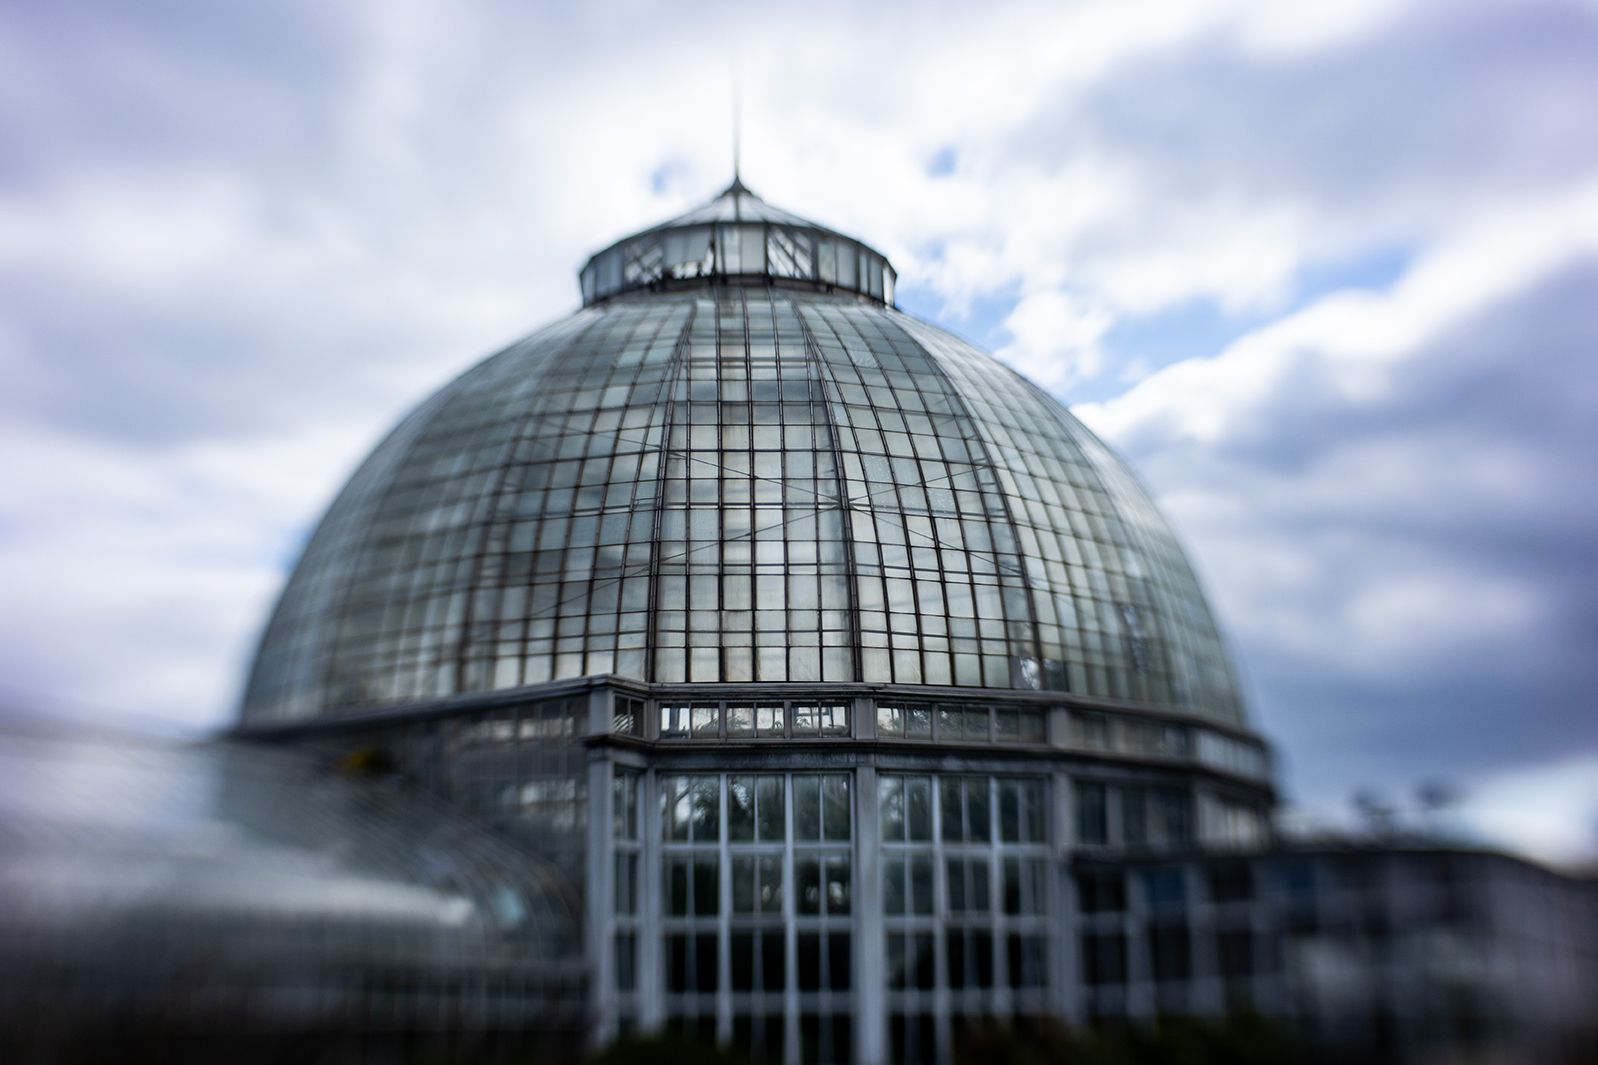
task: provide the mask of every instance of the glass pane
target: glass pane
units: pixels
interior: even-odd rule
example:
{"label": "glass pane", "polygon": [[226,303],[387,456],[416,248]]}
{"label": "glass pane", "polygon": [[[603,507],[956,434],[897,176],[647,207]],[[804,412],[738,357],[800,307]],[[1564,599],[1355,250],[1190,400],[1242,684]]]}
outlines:
{"label": "glass pane", "polygon": [[898,859],[888,859],[883,866],[883,907],[886,914],[900,915],[906,913],[906,884],[905,867],[903,861]]}
{"label": "glass pane", "polygon": [[947,880],[946,887],[949,910],[954,913],[963,912],[967,907],[965,863],[962,859],[949,859],[946,864],[946,872]]}
{"label": "glass pane", "polygon": [[[848,991],[851,986],[851,942],[848,933],[829,933],[827,944],[828,952],[827,970],[829,987],[834,991]],[[849,1060],[849,1049],[845,1046],[839,1046],[834,1048],[838,1056],[837,1060]]]}
{"label": "glass pane", "polygon": [[752,932],[733,931],[730,938],[731,974],[731,990],[747,992],[755,989],[755,960],[754,956],[755,938]]}
{"label": "glass pane", "polygon": [[828,914],[846,914],[850,913],[851,883],[850,859],[846,856],[830,856],[825,859],[824,890]]}
{"label": "glass pane", "polygon": [[692,710],[692,735],[698,738],[715,737],[718,732],[719,708],[714,706],[694,706]]}
{"label": "glass pane", "polygon": [[690,916],[689,906],[690,902],[689,883],[691,864],[687,859],[667,859],[665,866],[665,911],[670,916]]}
{"label": "glass pane", "polygon": [[940,708],[936,713],[938,738],[943,741],[957,741],[961,739],[964,731],[963,726],[963,712],[958,709]]}
{"label": "glass pane", "polygon": [[907,839],[918,841],[926,841],[932,839],[931,822],[931,791],[930,780],[926,778],[908,778],[905,782],[906,801],[905,799]]}
{"label": "glass pane", "polygon": [[755,794],[753,781],[746,777],[730,777],[728,781],[728,840],[733,841],[752,841],[755,837]]}
{"label": "glass pane", "polygon": [[905,820],[903,802],[903,778],[891,776],[884,776],[879,779],[879,811],[881,834],[884,841],[897,842],[904,840]]}
{"label": "glass pane", "polygon": [[795,838],[799,840],[819,840],[821,828],[820,778],[814,775],[797,775],[793,778],[794,798],[794,824]]}
{"label": "glass pane", "polygon": [[786,835],[785,810],[783,778],[775,776],[761,776],[757,781],[758,836],[760,840],[766,842],[783,840]]}
{"label": "glass pane", "polygon": [[941,830],[942,839],[947,842],[961,842],[964,838],[961,781],[957,778],[944,777],[939,779]]}
{"label": "glass pane", "polygon": [[796,888],[796,909],[798,913],[808,915],[821,913],[821,905],[820,860],[814,857],[796,857],[794,861]]}
{"label": "glass pane", "polygon": [[989,778],[967,778],[964,783],[967,809],[967,824],[970,836],[973,841],[988,842],[991,838],[991,804],[989,796]]}
{"label": "glass pane", "polygon": [[829,705],[821,708],[821,723],[820,730],[822,735],[849,735],[849,710],[847,706],[841,705]]}
{"label": "glass pane", "polygon": [[997,709],[995,716],[995,739],[1000,742],[1009,743],[1019,742],[1020,730],[1017,709]]}
{"label": "glass pane", "polygon": [[900,933],[889,933],[886,938],[886,956],[888,980],[888,986],[893,989],[903,989],[909,986],[908,982],[906,942],[907,937]]}
{"label": "glass pane", "polygon": [[757,734],[761,736],[780,736],[784,734],[784,707],[778,706],[761,706],[756,708],[756,726]]}
{"label": "glass pane", "polygon": [[813,991],[820,990],[821,963],[820,954],[820,936],[815,933],[801,933],[796,937],[798,989],[802,991]]}
{"label": "glass pane", "polygon": [[694,860],[693,873],[694,913],[700,916],[713,915],[719,912],[719,859],[714,856],[696,856]]}
{"label": "glass pane", "polygon": [[957,929],[950,929],[946,937],[947,979],[950,990],[964,990],[968,986],[966,957],[966,937],[964,931]]}
{"label": "glass pane", "polygon": [[851,816],[849,794],[849,777],[842,775],[829,775],[823,778],[823,828],[826,840],[848,840],[851,834]]}
{"label": "glass pane", "polygon": [[756,859],[748,856],[736,856],[731,859],[732,867],[732,881],[733,913],[754,913],[756,906]]}
{"label": "glass pane", "polygon": [[1130,845],[1142,845],[1148,842],[1146,793],[1140,788],[1126,787],[1116,789],[1119,795],[1121,811],[1121,841]]}
{"label": "glass pane", "polygon": [[760,910],[765,913],[781,913],[783,904],[782,895],[782,858],[778,856],[764,856],[759,859],[759,900]]}
{"label": "glass pane", "polygon": [[624,853],[616,855],[614,874],[614,895],[615,913],[620,914],[631,914],[636,912],[637,906],[636,890],[637,880],[637,854]]}
{"label": "glass pane", "polygon": [[931,914],[933,910],[933,869],[932,860],[929,856],[915,855],[910,860],[910,874],[912,903],[916,914]]}
{"label": "glass pane", "polygon": [[[785,987],[785,936],[781,930],[763,932],[760,937],[762,986],[767,992],[780,991]],[[781,1017],[775,1019],[775,1029],[778,1042],[781,1038]],[[768,1024],[774,1023],[768,1018]]]}
{"label": "glass pane", "polygon": [[877,729],[879,736],[898,737],[904,735],[904,722],[900,707],[879,706],[877,710]]}
{"label": "glass pane", "polygon": [[931,739],[931,714],[929,709],[925,707],[912,707],[906,709],[906,734],[908,738],[925,739]]}
{"label": "glass pane", "polygon": [[684,842],[690,840],[693,807],[687,778],[663,777],[661,787],[663,836],[667,841]]}
{"label": "glass pane", "polygon": [[719,835],[719,781],[714,777],[693,778],[692,797],[692,834],[694,840],[702,842],[717,840]]}
{"label": "glass pane", "polygon": [[690,966],[688,943],[690,937],[682,934],[672,934],[665,937],[666,969],[666,984],[668,992],[681,993],[691,990],[689,974]]}
{"label": "glass pane", "polygon": [[713,993],[718,987],[717,954],[717,935],[713,933],[701,933],[695,937],[695,988],[702,993]]}
{"label": "glass pane", "polygon": [[1077,841],[1082,844],[1102,844],[1107,842],[1107,821],[1105,805],[1105,784],[1093,782],[1077,782],[1074,789],[1076,803]]}
{"label": "glass pane", "polygon": [[975,740],[984,741],[988,739],[988,711],[984,709],[967,708],[964,713],[965,737],[969,740]]}

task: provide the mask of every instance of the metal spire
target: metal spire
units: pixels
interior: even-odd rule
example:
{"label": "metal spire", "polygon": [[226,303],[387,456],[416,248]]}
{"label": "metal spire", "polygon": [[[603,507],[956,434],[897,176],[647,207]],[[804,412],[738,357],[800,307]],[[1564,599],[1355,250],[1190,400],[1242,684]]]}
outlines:
{"label": "metal spire", "polygon": [[740,79],[736,62],[732,68],[732,91],[731,95],[732,113],[732,157],[733,183],[736,187],[741,184],[740,171],[741,107]]}

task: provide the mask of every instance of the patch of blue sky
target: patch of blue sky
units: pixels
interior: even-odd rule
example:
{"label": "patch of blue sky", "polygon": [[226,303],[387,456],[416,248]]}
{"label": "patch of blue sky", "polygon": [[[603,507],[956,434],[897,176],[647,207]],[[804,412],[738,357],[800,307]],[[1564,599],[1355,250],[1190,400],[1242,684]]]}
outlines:
{"label": "patch of blue sky", "polygon": [[913,316],[936,324],[986,350],[991,350],[1008,337],[1003,325],[1017,302],[1017,286],[1008,286],[997,292],[974,297],[958,307],[948,302],[944,296],[931,287],[907,282],[896,287],[896,299],[899,309]]}
{"label": "patch of blue sky", "polygon": [[1385,290],[1402,276],[1412,259],[1412,249],[1386,247],[1345,259],[1306,264],[1293,280],[1286,300],[1270,307],[1231,312],[1210,298],[1192,298],[1146,315],[1121,318],[1105,333],[1102,343],[1105,354],[1104,370],[1093,380],[1080,383],[1071,390],[1072,402],[1103,400],[1122,393],[1137,380],[1165,366],[1190,359],[1215,356],[1240,337],[1307,306],[1329,293],[1354,289],[1372,291]]}

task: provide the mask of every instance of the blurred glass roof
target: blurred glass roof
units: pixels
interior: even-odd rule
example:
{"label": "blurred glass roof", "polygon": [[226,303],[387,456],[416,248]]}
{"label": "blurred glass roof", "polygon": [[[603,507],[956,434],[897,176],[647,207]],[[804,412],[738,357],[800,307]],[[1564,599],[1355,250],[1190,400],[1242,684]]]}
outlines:
{"label": "blurred glass roof", "polygon": [[210,983],[242,991],[291,971],[295,988],[316,987],[322,1000],[352,973],[509,972],[524,989],[580,977],[580,931],[574,893],[548,867],[444,805],[406,790],[396,781],[344,772],[304,754],[223,741],[181,747],[134,740],[81,739],[0,730],[0,970],[0,995],[13,998],[40,982],[123,985],[128,993],[159,995],[172,973],[206,971]]}

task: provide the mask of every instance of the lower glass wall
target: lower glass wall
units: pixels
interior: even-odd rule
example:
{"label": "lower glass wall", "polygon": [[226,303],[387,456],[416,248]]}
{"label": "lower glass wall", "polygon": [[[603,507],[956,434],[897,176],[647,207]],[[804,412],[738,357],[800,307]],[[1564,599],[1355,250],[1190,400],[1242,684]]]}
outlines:
{"label": "lower glass wall", "polygon": [[879,780],[879,829],[883,858],[882,904],[891,1054],[898,1061],[947,1060],[959,1031],[971,1020],[1048,1012],[1051,888],[1046,779],[973,775],[884,774]]}
{"label": "lower glass wall", "polygon": [[[846,1062],[854,1058],[858,1003],[867,998],[885,1007],[887,1047],[897,1060],[946,1060],[964,1025],[1049,1012],[1052,894],[1047,777],[970,774],[883,774],[873,783],[875,815],[861,824],[855,772],[734,772],[659,774],[653,778],[653,801],[640,800],[645,776],[618,770],[614,779],[614,991],[621,1014],[636,1019],[644,993],[657,995],[658,1015],[665,1028],[712,1038],[772,1062]],[[860,852],[876,854],[880,886],[864,897],[857,891]],[[658,907],[658,955],[641,948],[654,906]],[[659,853],[653,877],[639,870],[648,853]],[[860,973],[878,972],[879,987],[862,988]],[[638,811],[659,817],[640,830]]]}
{"label": "lower glass wall", "polygon": [[661,995],[668,1027],[711,1035],[767,1061],[849,1062],[853,1057],[854,895],[854,808],[850,773],[716,773],[659,776],[656,782],[660,816]]}

